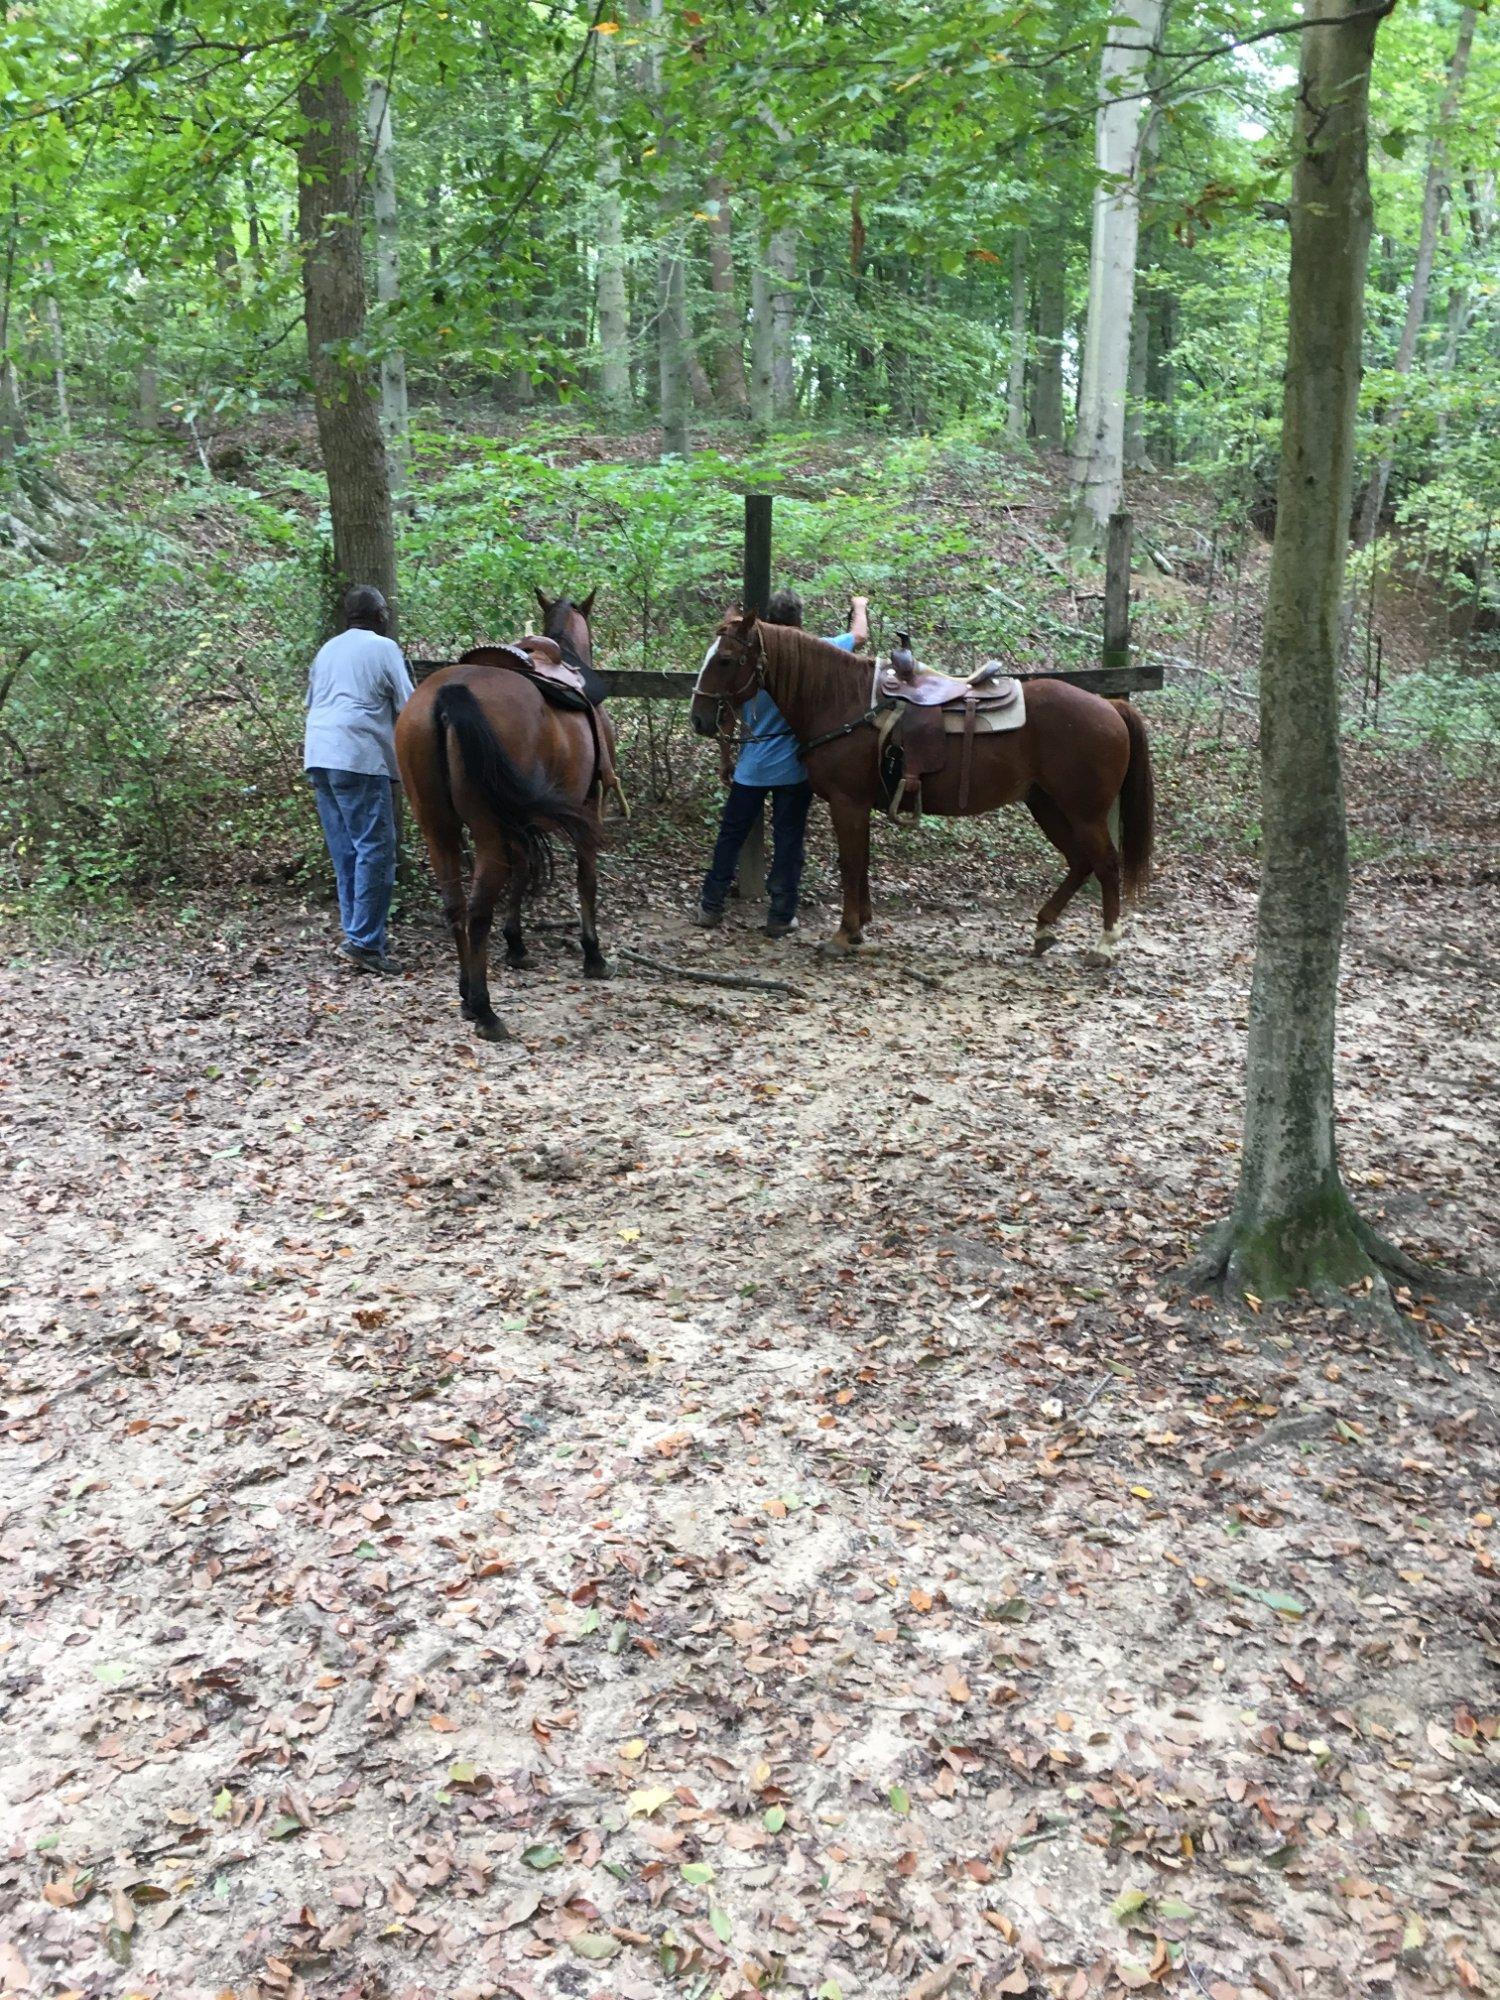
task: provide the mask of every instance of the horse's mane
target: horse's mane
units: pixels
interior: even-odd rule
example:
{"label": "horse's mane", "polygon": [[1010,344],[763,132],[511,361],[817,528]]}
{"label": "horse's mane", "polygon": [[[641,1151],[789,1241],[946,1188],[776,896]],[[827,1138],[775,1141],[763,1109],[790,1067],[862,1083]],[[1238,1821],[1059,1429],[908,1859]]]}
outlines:
{"label": "horse's mane", "polygon": [[815,703],[860,692],[869,679],[869,661],[799,628],[760,621],[757,628],[766,660],[786,680],[785,692],[793,701],[802,694]]}

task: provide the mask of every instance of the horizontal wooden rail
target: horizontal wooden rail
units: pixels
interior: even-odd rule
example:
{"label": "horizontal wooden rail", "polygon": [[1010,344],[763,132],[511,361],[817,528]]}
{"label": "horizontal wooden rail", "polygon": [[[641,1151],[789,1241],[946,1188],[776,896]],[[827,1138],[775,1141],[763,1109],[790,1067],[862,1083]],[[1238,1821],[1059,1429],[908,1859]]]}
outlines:
{"label": "horizontal wooden rail", "polygon": [[[1058,679],[1106,696],[1122,696],[1159,688],[1163,685],[1163,667],[1159,665],[1098,668],[1016,675],[1020,679]],[[688,700],[695,684],[695,674],[663,670],[599,668],[599,673],[612,697]],[[409,664],[414,677],[419,680],[450,661],[412,659]]]}

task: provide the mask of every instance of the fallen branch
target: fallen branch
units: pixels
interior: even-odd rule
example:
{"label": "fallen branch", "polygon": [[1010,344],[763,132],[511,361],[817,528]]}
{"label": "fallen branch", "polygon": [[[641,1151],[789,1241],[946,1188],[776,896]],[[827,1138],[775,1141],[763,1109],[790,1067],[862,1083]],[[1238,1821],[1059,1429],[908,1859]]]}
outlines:
{"label": "fallen branch", "polygon": [[801,999],[807,997],[802,990],[785,982],[735,974],[707,972],[680,966],[656,959],[631,948],[619,949],[620,957],[666,977],[721,987],[773,993]]}
{"label": "fallen branch", "polygon": [[1308,1441],[1332,1429],[1338,1420],[1336,1411],[1326,1409],[1306,1414],[1282,1419],[1267,1425],[1253,1437],[1238,1445],[1211,1455],[1204,1460],[1204,1469],[1210,1473],[1226,1469],[1285,1443]]}
{"label": "fallen branch", "polygon": [[1062,1419],[1063,1425],[1071,1427],[1077,1425],[1103,1392],[1114,1384],[1117,1378],[1112,1373],[1106,1373],[1095,1385],[1083,1402],[1073,1414]]}
{"label": "fallen branch", "polygon": [[932,990],[942,992],[947,990],[944,980],[915,966],[907,958],[890,955],[884,946],[864,947],[842,961],[856,969],[873,968],[882,973],[888,970],[909,978]]}

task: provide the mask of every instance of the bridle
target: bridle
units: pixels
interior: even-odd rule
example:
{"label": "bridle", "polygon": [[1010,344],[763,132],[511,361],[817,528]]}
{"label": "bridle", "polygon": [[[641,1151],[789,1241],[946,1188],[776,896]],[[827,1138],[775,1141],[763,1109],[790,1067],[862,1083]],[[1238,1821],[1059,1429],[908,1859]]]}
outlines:
{"label": "bridle", "polygon": [[742,685],[730,690],[706,690],[703,685],[705,675],[717,657],[724,633],[716,635],[705,656],[692,691],[692,699],[701,697],[716,701],[721,712],[727,706],[737,706],[748,700],[753,693],[763,688],[761,648],[757,629],[746,644],[745,663],[749,669],[747,678]]}
{"label": "bridle", "polygon": [[[717,735],[722,747],[728,743],[733,733],[732,714],[726,727],[725,715],[732,707],[748,699],[753,692],[764,689],[763,668],[764,655],[758,623],[746,646],[747,679],[741,686],[729,691],[707,690],[703,687],[704,676],[717,656],[724,632],[718,633],[707,651],[693,688],[693,699],[704,698],[718,703]],[[821,734],[801,746],[803,755],[876,723],[882,706],[877,692],[879,669],[877,661],[870,708],[851,721]]]}

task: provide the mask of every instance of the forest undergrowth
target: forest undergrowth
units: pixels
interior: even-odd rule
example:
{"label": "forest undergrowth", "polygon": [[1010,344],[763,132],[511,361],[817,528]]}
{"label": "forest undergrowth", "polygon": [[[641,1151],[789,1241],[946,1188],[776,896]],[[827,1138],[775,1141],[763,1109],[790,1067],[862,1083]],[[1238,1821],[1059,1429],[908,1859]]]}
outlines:
{"label": "forest undergrowth", "polygon": [[[322,502],[311,421],[282,413],[208,436],[209,476],[189,454],[117,447],[66,463],[63,476],[94,508],[61,563],[12,564],[0,580],[6,637],[0,736],[0,901],[11,915],[53,923],[76,906],[188,905],[241,889],[253,898],[303,886],[321,851],[298,757],[302,687],[323,612],[323,580],[315,559]],[[415,658],[445,658],[478,638],[511,635],[535,617],[533,590],[600,589],[595,642],[601,663],[689,670],[739,582],[740,493],[750,484],[777,492],[777,570],[802,588],[813,624],[836,630],[852,591],[871,595],[878,644],[905,623],[924,655],[958,670],[996,653],[1022,668],[1095,664],[1103,582],[1096,567],[1070,564],[1060,526],[1067,490],[1062,460],[1010,450],[977,425],[922,439],[819,430],[757,449],[727,425],[689,465],[659,464],[652,432],[625,438],[468,411],[420,430],[416,476],[401,517],[404,640]],[[1165,665],[1166,687],[1145,702],[1163,784],[1164,837],[1177,849],[1252,868],[1257,840],[1255,677],[1268,546],[1201,478],[1145,478],[1137,495],[1136,656]],[[1397,564],[1356,618],[1345,699],[1354,859],[1418,880],[1466,873],[1491,837],[1500,722],[1481,638],[1459,643],[1465,613],[1420,572]],[[701,824],[714,809],[715,773],[671,704],[626,704],[619,709],[628,775],[647,839],[658,821]]]}

